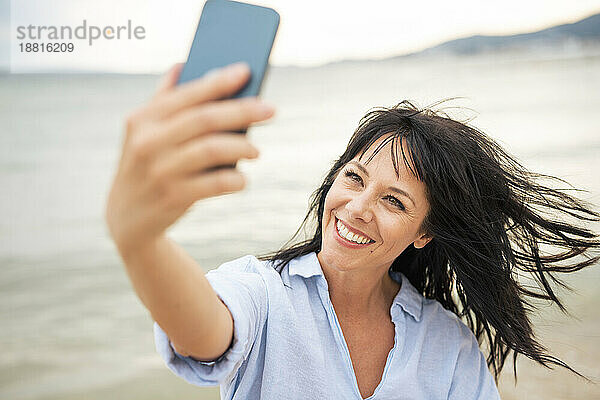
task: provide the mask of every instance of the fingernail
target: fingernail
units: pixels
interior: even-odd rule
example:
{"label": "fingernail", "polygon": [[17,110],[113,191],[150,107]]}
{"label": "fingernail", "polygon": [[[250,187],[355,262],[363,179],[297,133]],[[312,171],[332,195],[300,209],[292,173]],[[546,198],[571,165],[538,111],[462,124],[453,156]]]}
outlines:
{"label": "fingernail", "polygon": [[227,74],[227,76],[231,77],[232,78],[236,78],[240,77],[245,74],[246,74],[249,68],[247,64],[244,62],[236,62],[236,63],[228,65],[229,66],[225,67],[223,72]]}
{"label": "fingernail", "polygon": [[203,76],[203,78],[212,77],[215,75],[219,75],[217,74],[221,71],[220,70],[219,68],[215,68],[208,70]]}
{"label": "fingernail", "polygon": [[262,117],[267,117],[271,115],[275,112],[275,108],[272,106],[260,101],[258,104],[258,109],[259,115],[260,113]]}

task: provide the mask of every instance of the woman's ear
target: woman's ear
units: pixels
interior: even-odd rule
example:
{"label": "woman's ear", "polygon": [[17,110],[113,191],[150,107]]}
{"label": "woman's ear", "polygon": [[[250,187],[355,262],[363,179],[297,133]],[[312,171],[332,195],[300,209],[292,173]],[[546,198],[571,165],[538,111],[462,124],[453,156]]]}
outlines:
{"label": "woman's ear", "polygon": [[426,233],[419,236],[419,238],[413,242],[413,245],[414,247],[419,249],[424,247],[433,237]]}

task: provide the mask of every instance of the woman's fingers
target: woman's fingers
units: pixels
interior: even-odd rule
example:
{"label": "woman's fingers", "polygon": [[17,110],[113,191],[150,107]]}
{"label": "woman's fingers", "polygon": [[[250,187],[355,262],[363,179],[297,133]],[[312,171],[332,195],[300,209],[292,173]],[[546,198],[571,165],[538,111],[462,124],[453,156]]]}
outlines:
{"label": "woman's fingers", "polygon": [[147,108],[147,113],[157,119],[165,118],[186,108],[206,102],[229,97],[233,95],[241,89],[247,81],[250,75],[250,70],[246,63],[235,63],[208,73],[200,78],[177,86],[172,90],[163,91]]}
{"label": "woman's fingers", "polygon": [[145,158],[159,153],[165,149],[176,146],[189,140],[209,133],[221,131],[233,131],[245,128],[252,123],[270,118],[274,112],[273,108],[263,103],[257,98],[244,98],[242,99],[234,99],[208,103],[188,109],[173,116],[166,120],[154,122],[135,134],[132,140],[139,156]]}
{"label": "woman's fingers", "polygon": [[232,168],[226,168],[200,174],[196,176],[182,180],[177,187],[186,204],[191,204],[197,200],[234,192],[242,190],[245,186],[246,182],[244,175],[239,170]]}
{"label": "woman's fingers", "polygon": [[221,165],[230,165],[236,163],[240,158],[251,159],[258,157],[258,150],[250,143],[245,135],[241,135],[237,133],[229,133],[221,132],[221,133],[203,136],[187,142],[179,146],[164,154],[154,165],[155,169],[152,174],[166,180],[171,178],[178,179],[182,178],[187,180],[186,176],[214,167]]}
{"label": "woman's fingers", "polygon": [[159,145],[170,143],[178,144],[210,132],[225,131],[234,131],[246,128],[253,123],[265,120],[273,116],[274,109],[257,98],[242,98],[207,103],[200,107],[194,107],[187,109],[168,119],[159,123],[164,133],[163,137],[158,137]]}

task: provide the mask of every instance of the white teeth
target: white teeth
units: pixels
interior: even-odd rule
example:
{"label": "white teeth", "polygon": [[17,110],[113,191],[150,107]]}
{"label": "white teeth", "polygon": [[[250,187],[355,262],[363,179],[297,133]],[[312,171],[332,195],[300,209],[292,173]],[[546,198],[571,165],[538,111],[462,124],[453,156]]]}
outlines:
{"label": "white teeth", "polygon": [[350,232],[348,228],[341,223],[342,222],[338,220],[336,226],[337,224],[338,231],[342,237],[346,238],[348,240],[359,244],[363,244],[368,242],[370,241],[369,239],[356,234]]}

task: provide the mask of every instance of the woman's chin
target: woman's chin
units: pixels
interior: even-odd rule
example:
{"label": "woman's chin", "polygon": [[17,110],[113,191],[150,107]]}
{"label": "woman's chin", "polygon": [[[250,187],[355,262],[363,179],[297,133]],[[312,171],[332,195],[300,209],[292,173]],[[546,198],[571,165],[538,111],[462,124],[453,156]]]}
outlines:
{"label": "woman's chin", "polygon": [[322,267],[325,266],[339,270],[348,270],[352,269],[357,260],[356,256],[352,254],[345,249],[334,249],[325,245],[317,255]]}

